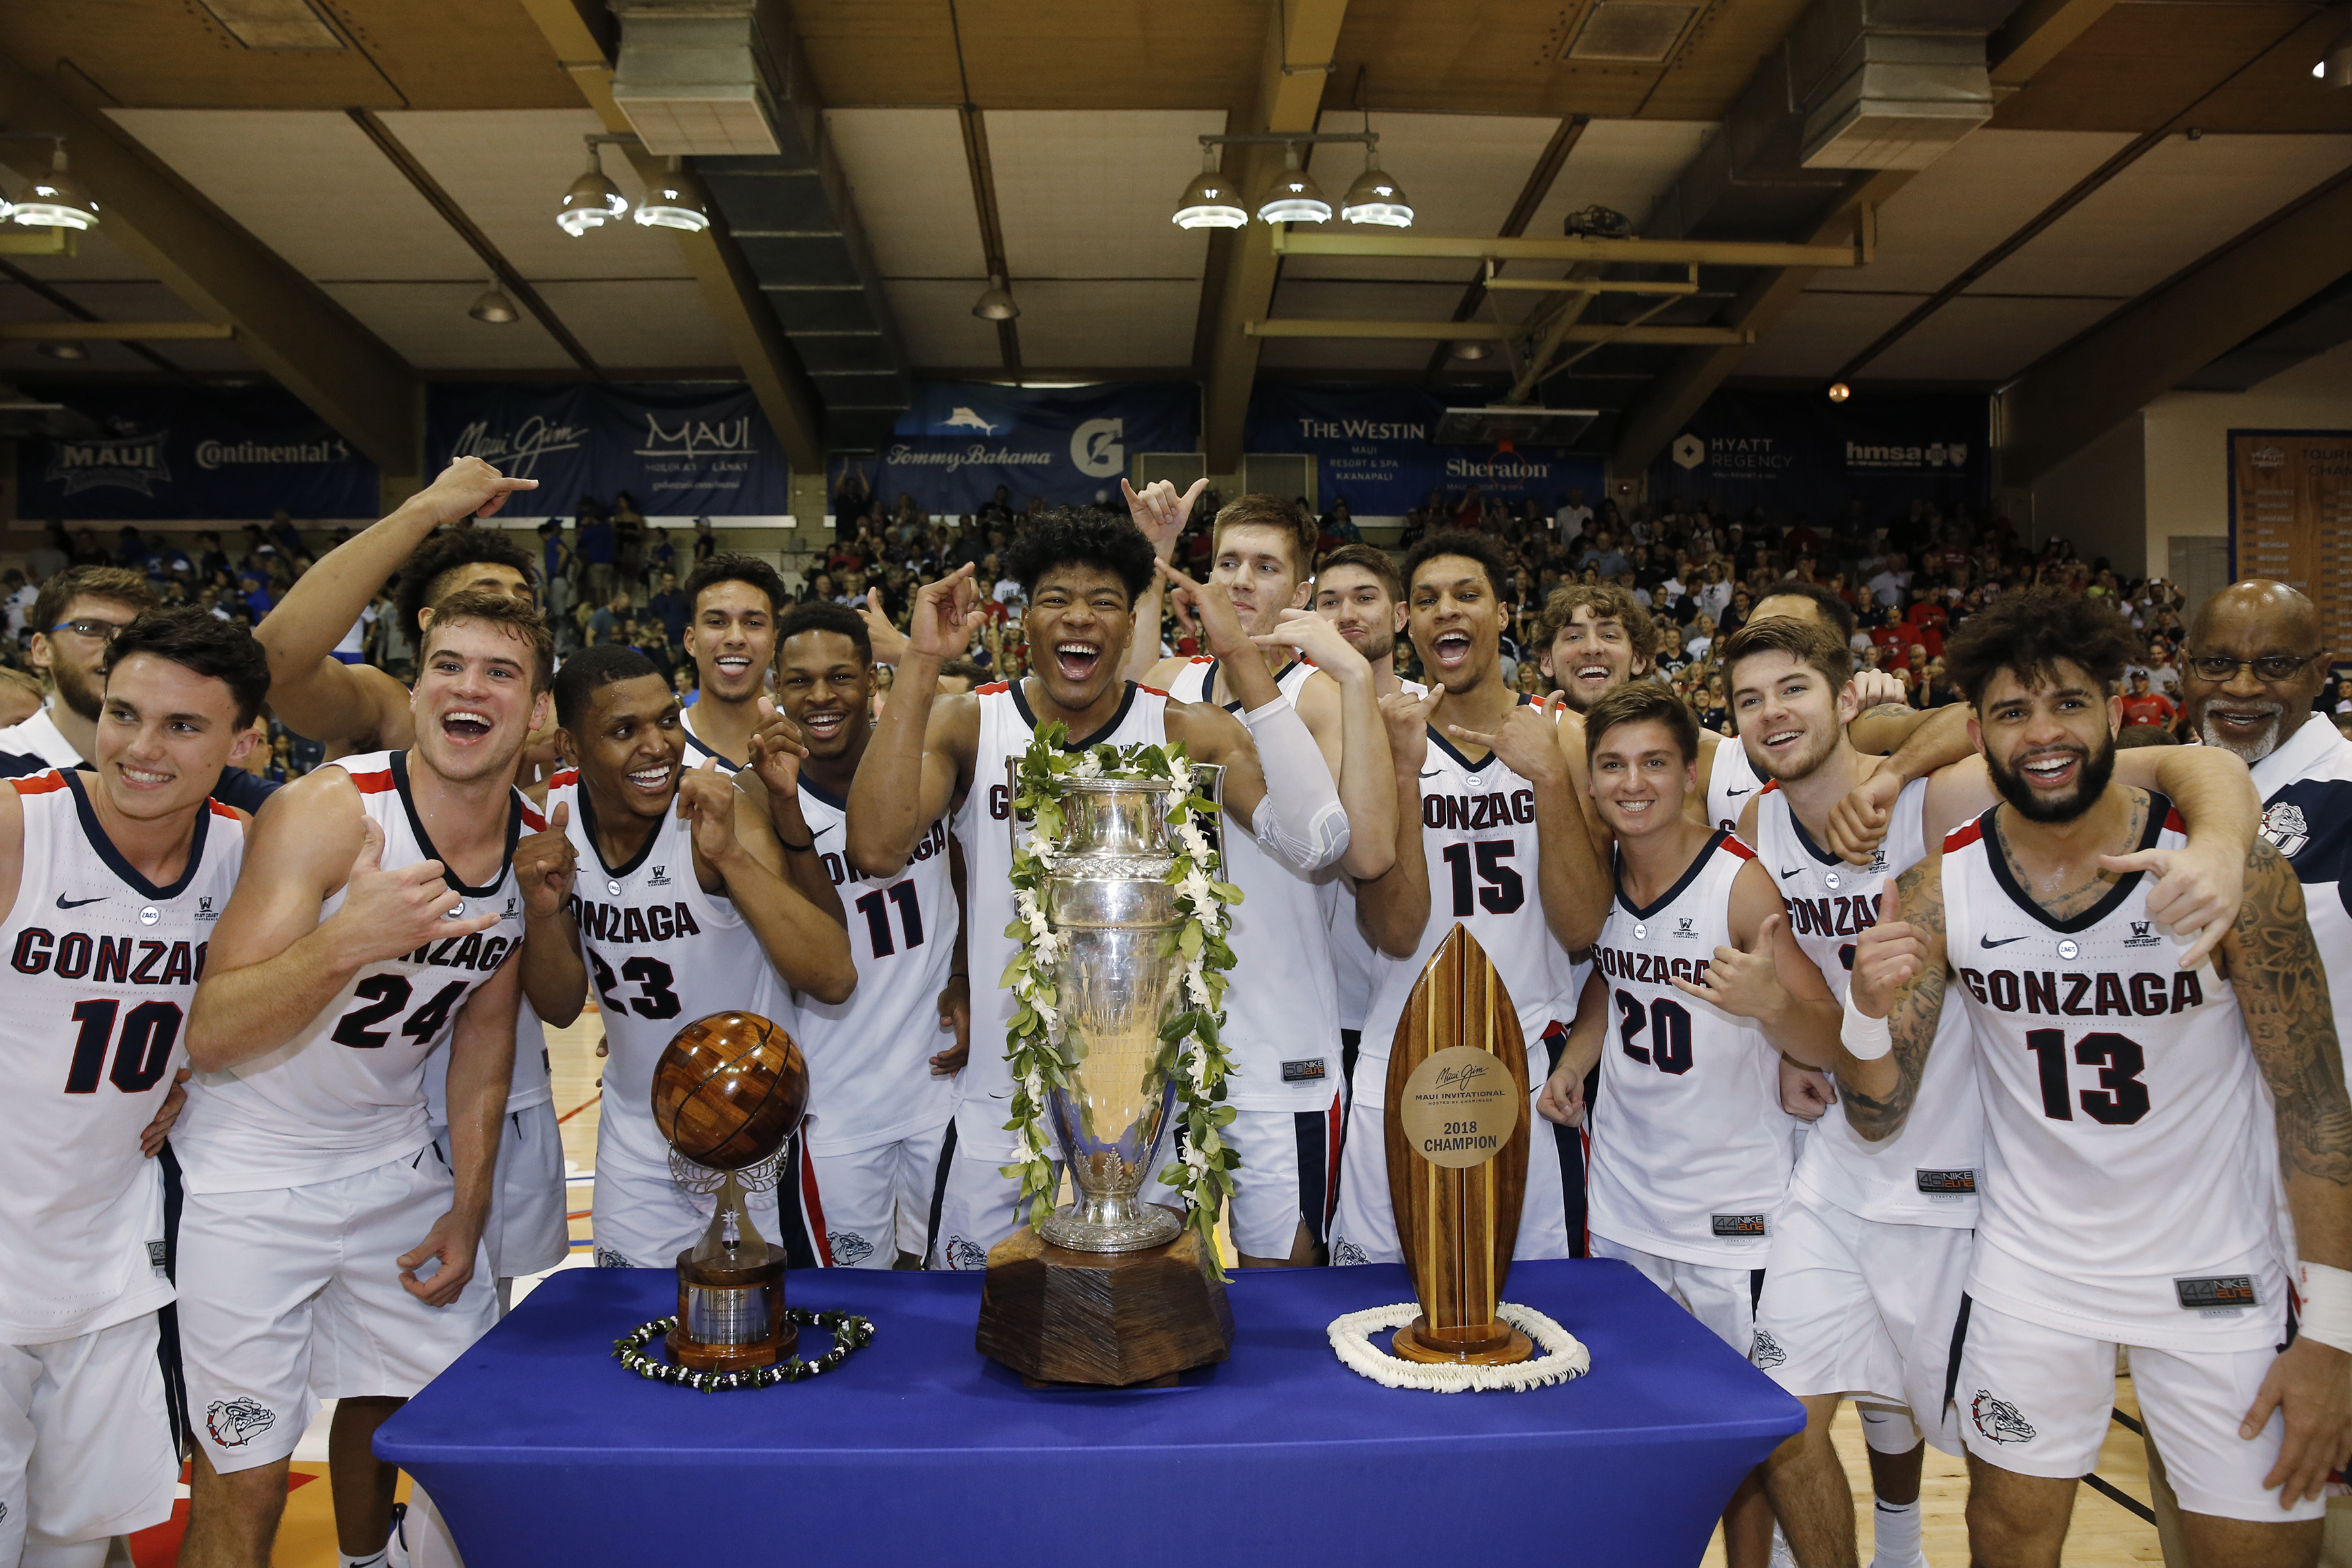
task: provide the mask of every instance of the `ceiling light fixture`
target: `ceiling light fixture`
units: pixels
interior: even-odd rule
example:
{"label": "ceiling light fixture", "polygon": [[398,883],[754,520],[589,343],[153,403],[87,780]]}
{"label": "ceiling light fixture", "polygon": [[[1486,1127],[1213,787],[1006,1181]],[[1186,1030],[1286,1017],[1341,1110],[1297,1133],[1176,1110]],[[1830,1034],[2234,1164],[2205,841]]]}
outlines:
{"label": "ceiling light fixture", "polygon": [[86,360],[89,355],[86,345],[77,341],[57,341],[45,342],[40,345],[40,352],[55,359],[70,362]]}
{"label": "ceiling light fixture", "polygon": [[567,235],[576,237],[621,217],[628,211],[628,203],[602,170],[600,145],[593,136],[587,140],[588,168],[570,187],[560,203],[556,221]]}
{"label": "ceiling light fixture", "polygon": [[1203,170],[1186,186],[1171,221],[1185,229],[1241,227],[1246,224],[1249,216],[1217,169],[1217,153],[1213,145],[1203,145]]}
{"label": "ceiling light fixture", "polygon": [[1400,186],[1379,166],[1377,148],[1367,145],[1365,168],[1348,190],[1339,216],[1347,222],[1410,228],[1415,212]]}
{"label": "ceiling light fixture", "polygon": [[1018,318],[1022,311],[1001,275],[991,274],[989,287],[973,305],[971,312],[975,317],[992,321],[1006,321]]}
{"label": "ceiling light fixture", "polygon": [[671,158],[668,174],[650,189],[634,215],[638,225],[699,233],[711,226],[707,205],[695,181],[683,171],[678,159]]}
{"label": "ceiling light fixture", "polygon": [[34,180],[31,196],[10,206],[6,216],[24,226],[88,230],[100,226],[98,204],[68,170],[67,153],[62,137],[56,139],[51,171]]}
{"label": "ceiling light fixture", "polygon": [[467,313],[471,319],[491,324],[508,324],[519,320],[519,313],[513,303],[493,280],[473,302]]}
{"label": "ceiling light fixture", "polygon": [[1332,216],[1332,208],[1317,184],[1304,169],[1297,142],[1286,145],[1284,170],[1256,213],[1260,220],[1267,223],[1327,222]]}
{"label": "ceiling light fixture", "polygon": [[1460,340],[1453,344],[1453,357],[1466,361],[1475,361],[1485,359],[1490,351],[1486,342],[1477,340]]}
{"label": "ceiling light fixture", "polygon": [[2312,68],[2312,75],[2332,89],[2352,87],[2352,21],[2341,28],[2323,57]]}
{"label": "ceiling light fixture", "polygon": [[1841,382],[1832,384],[1828,389],[1827,395],[1834,403],[1844,403],[1852,395],[1852,390],[1847,384]]}

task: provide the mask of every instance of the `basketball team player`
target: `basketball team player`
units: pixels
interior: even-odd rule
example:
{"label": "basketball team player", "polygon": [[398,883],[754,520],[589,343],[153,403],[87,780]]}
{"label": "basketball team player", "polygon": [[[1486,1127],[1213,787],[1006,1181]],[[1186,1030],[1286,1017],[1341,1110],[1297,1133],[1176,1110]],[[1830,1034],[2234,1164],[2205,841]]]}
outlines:
{"label": "basketball team player", "polygon": [[[1344,1107],[1339,1010],[1318,880],[1278,863],[1246,835],[1234,835],[1226,845],[1224,877],[1244,891],[1228,935],[1236,957],[1220,1033],[1232,1059],[1225,1100],[1237,1113],[1221,1135],[1241,1157],[1232,1200],[1231,1230],[1244,1268],[1322,1262],[1336,1204]],[[1370,663],[1324,620],[1306,611],[1318,525],[1277,498],[1253,494],[1223,507],[1213,522],[1212,583],[1224,589],[1243,626],[1263,648],[1242,657],[1258,661],[1316,738],[1349,816],[1351,851],[1339,864],[1343,875],[1387,863],[1395,835],[1396,792]],[[1179,701],[1241,709],[1232,677],[1222,659],[1162,659],[1139,679]]]}
{"label": "basketball team player", "polygon": [[[2008,595],[1962,626],[1946,652],[2001,801],[1898,878],[1896,910],[1859,942],[1839,1065],[1847,1117],[1866,1140],[1895,1137],[1915,1111],[1948,990],[1958,989],[1970,1018],[1987,1126],[1979,1225],[1949,1384],[1969,1458],[1971,1553],[1988,1565],[2058,1563],[2079,1476],[2093,1468],[2109,1423],[2116,1346],[2127,1346],[2141,1415],[2167,1458],[2192,1563],[2252,1568],[2314,1562],[2320,1540],[2325,1479],[2352,1441],[2352,1117],[2325,978],[2294,875],[2265,840],[2247,858],[2243,905],[2210,959],[2157,920],[2140,856],[2183,846],[2182,824],[2166,798],[2114,781],[2115,681],[2138,645],[2126,622],[2094,601],[2036,589]],[[2298,1261],[2285,1257],[2273,1208],[2283,1175]]]}
{"label": "basketball team player", "polygon": [[[566,767],[550,780],[544,810],[548,827],[517,850],[514,863],[526,910],[523,984],[536,1012],[560,1027],[572,1023],[593,994],[608,1043],[591,1224],[598,1267],[666,1267],[701,1236],[715,1207],[715,1194],[688,1194],[673,1180],[668,1144],[650,1109],[655,1069],[673,1037],[696,1017],[740,1008],[799,1033],[793,991],[838,1002],[858,983],[843,929],[801,897],[780,873],[781,854],[766,818],[712,758],[690,770],[678,700],[656,667],[634,648],[599,645],[567,659],[552,688]],[[825,1262],[824,1233],[799,1139],[787,1145],[776,1192],[758,1194],[753,1220],[798,1268]]]}
{"label": "basketball team player", "polygon": [[940,815],[952,807],[971,872],[966,937],[972,973],[982,977],[971,1026],[974,1048],[959,1081],[934,1265],[982,1269],[989,1249],[1022,1225],[1017,1183],[1003,1171],[1021,1152],[1007,1125],[1013,1086],[1003,1044],[1013,1001],[997,981],[1017,949],[1004,930],[1013,919],[1008,761],[1025,754],[1038,725],[1066,725],[1069,746],[1182,742],[1194,762],[1223,763],[1226,816],[1284,865],[1309,873],[1336,863],[1349,848],[1349,827],[1328,767],[1307,726],[1276,687],[1219,587],[1200,586],[1195,598],[1213,653],[1226,661],[1245,711],[1180,702],[1120,678],[1138,601],[1156,567],[1150,543],[1135,526],[1059,512],[1034,523],[1013,546],[1006,565],[1027,596],[1024,627],[1034,672],[1017,682],[995,682],[961,697],[937,696],[939,666],[961,654],[979,619],[969,565],[919,590],[897,680],[850,791],[845,834],[848,858],[872,876],[898,875]]}
{"label": "basketball team player", "polygon": [[[1554,1004],[1570,992],[1570,953],[1588,948],[1600,931],[1608,892],[1606,874],[1583,806],[1580,763],[1572,763],[1563,741],[1573,726],[1507,688],[1497,649],[1507,614],[1498,590],[1508,575],[1494,547],[1476,536],[1449,531],[1418,544],[1403,566],[1410,628],[1432,686],[1420,698],[1399,692],[1383,700],[1399,802],[1394,866],[1382,877],[1357,879],[1358,918],[1376,951],[1372,989],[1355,1069],[1332,1262],[1390,1262],[1401,1257],[1385,1169],[1385,1088],[1394,1035],[1412,986],[1439,944],[1458,922],[1478,941],[1514,999],[1529,1057],[1530,1083],[1548,1077],[1563,1037]],[[1582,1191],[1580,1151],[1542,1123],[1533,1127],[1516,1257],[1567,1258],[1581,1241],[1569,1230],[1570,1200]]]}
{"label": "basketball team player", "polygon": [[691,766],[714,756],[727,771],[736,771],[751,754],[751,738],[763,721],[758,706],[772,667],[779,616],[791,600],[779,574],[764,562],[740,554],[720,554],[698,564],[681,587],[690,610],[682,646],[698,670],[698,701],[683,712]]}
{"label": "basketball team player", "polygon": [[[462,590],[492,592],[536,605],[538,596],[530,552],[500,528],[469,526],[465,520],[498,514],[512,494],[535,488],[536,480],[508,479],[477,458],[452,461],[425,489],[320,559],[257,625],[255,635],[271,658],[271,710],[289,730],[326,746],[329,756],[402,749],[415,744],[410,692],[392,673],[371,665],[342,664],[333,650],[379,590],[397,574],[395,613],[419,639],[442,599]],[[515,1059],[485,1245],[502,1306],[516,1279],[554,1268],[570,1251],[563,1160],[544,1029],[526,1001],[518,1012]],[[426,1094],[436,1138],[447,1146],[446,1059],[437,1057],[426,1065]]]}
{"label": "basketball team player", "polygon": [[797,770],[797,795],[810,842],[847,909],[847,939],[859,983],[845,1001],[802,997],[797,1037],[808,1060],[813,1113],[805,1135],[835,1266],[887,1268],[904,1253],[919,1266],[932,1251],[932,1212],[965,1045],[939,1034],[971,1015],[970,983],[962,965],[961,889],[946,813],[929,823],[899,874],[870,877],[845,853],[845,826],[850,789],[872,738],[873,658],[866,619],[845,606],[816,600],[791,609],[778,630],[775,704],[797,733],[804,756],[777,747]]}
{"label": "basketball team player", "polygon": [[92,734],[95,772],[54,771],[0,789],[0,940],[10,959],[8,1048],[0,1058],[0,1562],[32,1568],[100,1568],[112,1537],[163,1522],[172,1513],[183,1407],[159,1350],[173,1294],[166,1217],[167,1163],[156,1160],[183,1060],[181,1033],[206,944],[236,884],[247,823],[236,810],[206,798],[215,780],[257,743],[250,727],[268,690],[267,662],[247,634],[195,609],[144,615],[115,632],[97,676],[101,705]]}
{"label": "basketball team player", "polygon": [[[185,1563],[210,1568],[266,1564],[286,1493],[287,1461],[321,1399],[335,1399],[330,1464],[342,1552],[365,1563],[384,1551],[397,1470],[371,1454],[375,1427],[488,1329],[497,1301],[480,1255],[513,1054],[523,915],[509,856],[537,815],[510,784],[516,761],[546,703],[552,640],[534,610],[502,594],[464,591],[442,600],[423,640],[408,750],[348,756],[279,791],[254,824],[236,890],[220,918],[189,1017],[190,1106],[173,1138],[187,1185],[178,1241],[181,1334],[195,1452]],[[428,1058],[446,1049],[449,1142],[433,1139],[423,1085]]]}
{"label": "basketball team player", "polygon": [[[1959,1451],[1942,1389],[1976,1222],[1982,1128],[1963,1011],[1948,998],[1938,1047],[1905,1132],[1878,1145],[1862,1141],[1841,1114],[1822,1118],[1804,1143],[1772,1231],[1750,1358],[1807,1406],[1808,1426],[1767,1461],[1767,1487],[1799,1563],[1830,1568],[1855,1563],[1852,1494],[1828,1426],[1842,1396],[1860,1401],[1874,1485],[1876,1568],[1909,1568],[1920,1561],[1918,1493],[1926,1430],[1946,1452]],[[1813,621],[1781,615],[1750,620],[1719,646],[1742,745],[1768,784],[1743,811],[1738,828],[1787,901],[1795,941],[1843,1003],[1856,942],[1876,920],[1882,889],[1946,834],[1997,799],[1979,756],[1948,765],[1903,789],[1874,858],[1857,868],[1825,848],[1830,811],[1888,760],[1857,753],[1847,732],[1854,704],[1851,650]],[[2158,919],[2217,942],[2234,908],[2253,818],[2242,775],[2229,761],[2189,748],[2151,748],[2125,758],[2136,782],[2170,785],[2192,821],[2191,847],[2169,860],[2150,903]]]}
{"label": "basketball team player", "polygon": [[[1592,1255],[1626,1260],[1743,1354],[1748,1350],[1772,1216],[1784,1197],[1793,1158],[1791,1120],[1782,1110],[1780,1051],[1807,1046],[1815,1057],[1834,1051],[1840,1011],[1827,985],[1796,944],[1774,879],[1737,836],[1688,820],[1683,806],[1696,788],[1697,724],[1686,703],[1662,684],[1636,681],[1606,695],[1585,714],[1584,735],[1596,813],[1615,837],[1614,900],[1600,936],[1566,1049],[1538,1100],[1547,1119],[1590,1130],[1588,1217]],[[1727,1559],[1736,1565],[1762,1564],[1770,1555],[1771,1511],[1757,1476],[1739,1488],[1724,1515]],[[1600,1100],[1588,1118],[1584,1082],[1600,1067]]]}

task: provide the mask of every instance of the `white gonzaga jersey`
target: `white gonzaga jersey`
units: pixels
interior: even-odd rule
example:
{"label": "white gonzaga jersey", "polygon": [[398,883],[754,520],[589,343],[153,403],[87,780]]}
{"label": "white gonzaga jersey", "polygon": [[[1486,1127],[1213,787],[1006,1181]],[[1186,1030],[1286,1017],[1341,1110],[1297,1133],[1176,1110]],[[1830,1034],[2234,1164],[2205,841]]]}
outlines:
{"label": "white gonzaga jersey", "polygon": [[1406,1000],[1431,956],[1456,922],[1467,927],[1500,973],[1518,1015],[1534,1076],[1549,1073],[1541,1039],[1554,1020],[1555,1000],[1568,994],[1571,961],[1550,932],[1542,906],[1534,786],[1491,752],[1474,764],[1433,727],[1420,778],[1423,847],[1431,896],[1430,914],[1413,956],[1403,960],[1374,952],[1372,997],[1363,1028],[1359,1058],[1386,1062]]}
{"label": "white gonzaga jersey", "polygon": [[37,1344],[82,1335],[128,1320],[173,1300],[164,1268],[163,1172],[138,1145],[181,1064],[183,1026],[217,914],[226,909],[242,859],[243,821],[229,808],[209,801],[196,817],[185,870],[173,886],[155,887],[131,867],[102,831],[88,796],[86,777],[57,772],[12,781],[24,814],[23,865],[19,887],[0,934],[12,959],[8,1005],[0,1026],[0,1343]]}
{"label": "white gonzaga jersey", "polygon": [[[1960,1000],[1948,996],[1911,1116],[1896,1137],[1874,1143],[1862,1138],[1837,1107],[1814,1122],[1800,1153],[1794,1182],[1850,1212],[1874,1221],[1972,1227],[1978,1215],[1976,1195],[1982,1145],[1982,1110],[1970,1058],[1969,1027]],[[1755,848],[1786,902],[1793,937],[1843,1003],[1850,986],[1852,964],[1860,935],[1881,918],[1880,896],[1893,897],[1895,879],[1924,858],[1926,780],[1906,785],[1892,808],[1886,837],[1870,865],[1858,868],[1813,841],[1776,782],[1765,784],[1758,801]]]}
{"label": "white gonzaga jersey", "polygon": [[[2277,1343],[2287,1283],[2273,1215],[2278,1175],[2272,1110],[2233,990],[2210,962],[2181,971],[2182,942],[2147,915],[2148,874],[2124,876],[2097,905],[2069,920],[2049,916],[2018,884],[1995,838],[1994,809],[1946,837],[1941,862],[1948,958],[1966,994],[1987,1121],[1986,1168],[1969,1293],[2020,1319],[2095,1339],[2180,1351],[2255,1350]],[[2182,847],[2187,829],[2164,796],[2152,795],[2141,848]]]}
{"label": "white gonzaga jersey", "polygon": [[1702,980],[1717,947],[1731,945],[1728,906],[1733,881],[1753,854],[1738,838],[1717,829],[1673,888],[1646,909],[1630,903],[1621,880],[1595,949],[1593,980],[1609,993],[1597,1102],[1589,1109],[1588,1225],[1594,1235],[1659,1256],[1711,1266],[1761,1268],[1767,1252],[1769,1218],[1783,1198],[1793,1158],[1793,1121],[1780,1106],[1778,1053],[1756,1026],[1674,987],[1670,979]]}
{"label": "white gonzaga jersey", "polygon": [[[1333,971],[1339,1027],[1343,1031],[1361,1031],[1369,1005],[1374,976],[1374,950],[1359,925],[1357,901],[1353,886],[1343,874],[1331,874],[1321,883],[1321,899]],[[1410,695],[1424,696],[1428,688],[1415,681],[1401,680],[1399,684]]]}
{"label": "white gonzaga jersey", "polygon": [[1740,740],[1735,736],[1718,736],[1706,783],[1706,800],[1709,822],[1724,831],[1735,831],[1738,818],[1764,782],[1754,768]]}
{"label": "white gonzaga jersey", "polygon": [[954,1098],[952,1079],[932,1077],[928,1059],[954,1043],[938,1028],[937,999],[952,973],[960,914],[950,871],[948,819],[943,816],[927,830],[906,867],[894,878],[871,878],[848,864],[845,838],[845,804],[803,775],[798,791],[803,816],[844,907],[859,984],[848,999],[836,1005],[801,997],[799,1038],[813,1079],[808,1147],[816,1154],[849,1153],[938,1130],[950,1119]]}
{"label": "white gonzaga jersey", "polygon": [[[1339,1005],[1325,913],[1317,881],[1274,860],[1244,831],[1227,831],[1219,836],[1225,879],[1243,889],[1243,902],[1233,910],[1229,941],[1237,959],[1225,998],[1226,1023],[1220,1033],[1233,1061],[1226,1101],[1243,1110],[1313,1111],[1330,1106],[1341,1077]],[[1171,684],[1172,701],[1211,703],[1219,661],[1198,658],[1186,666]],[[1294,706],[1316,667],[1296,659],[1276,677],[1281,694]],[[1240,703],[1223,704],[1238,714]]]}
{"label": "white gonzaga jersey", "polygon": [[[566,803],[577,866],[570,908],[608,1043],[598,1138],[639,1163],[663,1166],[668,1159],[668,1142],[656,1130],[651,1103],[653,1075],[661,1056],[678,1031],[699,1016],[738,1009],[769,1018],[798,1039],[801,1029],[791,995],[750,926],[726,897],[704,892],[694,870],[690,825],[678,818],[673,804],[633,858],[618,868],[605,864],[594,838],[593,805],[575,769],[564,769],[550,778],[546,810]],[[811,1115],[822,1110],[813,1082]]]}
{"label": "white gonzaga jersey", "polygon": [[[475,989],[490,979],[523,940],[523,912],[511,868],[512,850],[522,831],[541,828],[544,822],[520,792],[510,792],[504,855],[497,876],[483,887],[467,887],[445,871],[448,886],[461,896],[452,919],[497,911],[499,921],[484,931],[434,942],[399,958],[364,965],[311,1025],[279,1047],[226,1069],[194,1076],[185,1114],[173,1139],[190,1190],[202,1193],[248,1191],[308,1184],[355,1174],[424,1146],[430,1137],[424,1079],[429,1058],[448,1041],[457,1016]],[[345,770],[360,791],[362,808],[384,835],[381,865],[393,868],[441,858],[414,808],[406,751],[352,755],[324,765]],[[340,888],[320,905],[322,922],[343,905]]]}
{"label": "white gonzaga jersey", "polygon": [[[1004,933],[1015,916],[1012,884],[1012,810],[1007,763],[1026,753],[1036,724],[1021,681],[990,683],[975,689],[981,713],[973,775],[953,829],[966,856],[968,908],[965,927],[972,994],[971,1051],[967,1065],[956,1079],[955,1134],[958,1155],[1009,1163],[1016,1155],[1014,1134],[1007,1131],[1013,1086],[1004,1044],[1015,1005],[1001,977],[1017,951],[1017,942]],[[1129,682],[1118,712],[1085,746],[1106,743],[1120,746],[1166,742],[1167,693]]]}

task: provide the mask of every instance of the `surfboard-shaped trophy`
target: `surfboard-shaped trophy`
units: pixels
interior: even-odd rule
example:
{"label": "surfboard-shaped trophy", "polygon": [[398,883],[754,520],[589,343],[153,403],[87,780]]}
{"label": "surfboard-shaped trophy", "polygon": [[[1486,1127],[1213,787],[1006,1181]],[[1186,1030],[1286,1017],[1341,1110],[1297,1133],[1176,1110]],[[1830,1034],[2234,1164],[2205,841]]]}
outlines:
{"label": "surfboard-shaped trophy", "polygon": [[1393,1336],[1393,1353],[1421,1363],[1505,1364],[1526,1360],[1534,1352],[1529,1337],[1498,1318],[1496,1310],[1512,1260],[1526,1185],[1530,1107],[1526,1047],[1516,1010],[1499,973],[1469,931],[1456,922],[1417,979],[1394,1034],[1386,1088],[1386,1158],[1399,1239],[1422,1311]]}

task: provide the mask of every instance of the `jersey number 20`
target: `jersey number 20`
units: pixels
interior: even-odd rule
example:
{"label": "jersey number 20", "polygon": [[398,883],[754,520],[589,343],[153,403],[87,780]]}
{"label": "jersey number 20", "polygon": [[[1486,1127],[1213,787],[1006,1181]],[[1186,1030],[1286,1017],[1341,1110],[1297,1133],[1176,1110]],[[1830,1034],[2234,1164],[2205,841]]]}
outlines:
{"label": "jersey number 20", "polygon": [[[1661,996],[1645,1006],[1640,998],[1622,989],[1613,994],[1621,1014],[1621,1047],[1629,1058],[1654,1066],[1670,1075],[1686,1074],[1693,1063],[1691,1018],[1686,1009],[1677,1002]],[[1650,1042],[1647,1046],[1639,1043],[1646,1029]]]}

